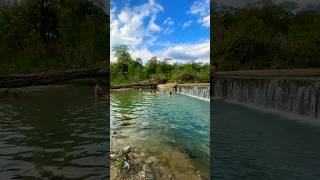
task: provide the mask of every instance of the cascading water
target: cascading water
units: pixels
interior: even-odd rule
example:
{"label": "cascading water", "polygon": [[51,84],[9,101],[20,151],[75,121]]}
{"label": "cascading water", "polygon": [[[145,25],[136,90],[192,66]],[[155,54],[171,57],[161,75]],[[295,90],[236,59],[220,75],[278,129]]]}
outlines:
{"label": "cascading water", "polygon": [[201,98],[208,100],[210,99],[210,87],[208,86],[183,86],[179,85],[181,86],[177,86],[177,93],[178,93],[190,96]]}
{"label": "cascading water", "polygon": [[225,99],[253,105],[265,107],[287,112],[291,112],[297,114],[304,115],[316,118],[319,118],[320,114],[320,106],[319,108],[320,100],[319,96],[320,90],[320,80],[313,78],[291,79],[262,78],[222,78],[216,80],[215,85],[215,97],[220,97]]}

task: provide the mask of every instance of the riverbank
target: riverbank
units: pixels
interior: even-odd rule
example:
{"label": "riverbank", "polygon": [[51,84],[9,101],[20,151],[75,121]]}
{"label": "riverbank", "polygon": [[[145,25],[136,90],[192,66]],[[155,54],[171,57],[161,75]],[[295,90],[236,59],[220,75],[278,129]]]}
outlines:
{"label": "riverbank", "polygon": [[80,70],[58,71],[49,73],[29,74],[20,74],[14,75],[0,76],[0,88],[14,88],[30,86],[37,85],[46,85],[64,82],[71,80],[83,79],[90,78],[107,79],[108,77],[108,69],[78,69]]}
{"label": "riverbank", "polygon": [[129,147],[131,146],[125,146],[124,148],[118,151],[111,151],[110,156],[110,165],[111,163],[110,172],[112,180],[125,180],[129,179],[136,180],[160,180],[165,179],[170,180],[185,179],[202,180],[200,173],[197,169],[193,167],[189,167],[189,171],[181,177],[175,175],[170,171],[169,167],[165,166],[165,164],[168,164],[167,159],[156,156],[153,156],[145,150]]}

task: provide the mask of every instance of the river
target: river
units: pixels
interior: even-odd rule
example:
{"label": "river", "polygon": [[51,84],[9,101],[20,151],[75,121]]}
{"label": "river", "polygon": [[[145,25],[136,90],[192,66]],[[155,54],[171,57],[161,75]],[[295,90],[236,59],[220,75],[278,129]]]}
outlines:
{"label": "river", "polygon": [[112,92],[110,102],[111,104],[110,109],[111,123],[110,125],[112,137],[111,142],[111,148],[114,149],[128,145],[144,149],[154,155],[166,159],[162,165],[170,169],[171,173],[178,179],[195,179],[190,174],[190,170],[194,167],[200,171],[204,179],[208,179],[210,172],[210,159],[209,155],[210,149],[210,102],[208,101],[175,93],[171,96],[165,93],[161,93],[158,95],[152,95],[147,92],[138,92],[138,90],[119,90],[121,91]]}
{"label": "river", "polygon": [[107,164],[107,156],[109,135],[109,110],[107,107],[107,102],[105,98],[95,98],[92,87],[70,86],[65,85],[61,86],[57,85],[55,86],[42,86],[18,89],[19,93],[12,95],[0,98],[0,175],[1,179],[105,179],[109,176]]}
{"label": "river", "polygon": [[320,175],[320,163],[319,159],[320,155],[320,125],[318,119],[311,118],[264,108],[259,108],[223,100],[213,100],[211,116],[212,121],[213,145],[213,173],[214,179],[289,179],[319,179]]}

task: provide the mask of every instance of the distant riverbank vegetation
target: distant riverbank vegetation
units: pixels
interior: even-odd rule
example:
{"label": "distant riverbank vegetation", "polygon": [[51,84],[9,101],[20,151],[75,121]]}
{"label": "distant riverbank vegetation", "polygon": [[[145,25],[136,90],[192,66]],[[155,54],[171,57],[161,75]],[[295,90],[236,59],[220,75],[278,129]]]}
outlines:
{"label": "distant riverbank vegetation", "polygon": [[100,67],[106,68],[109,60],[109,28],[107,24],[108,17],[104,11],[99,5],[88,0],[23,0],[18,3],[14,3],[14,1],[0,2],[0,74],[32,73],[58,70]]}
{"label": "distant riverbank vegetation", "polygon": [[158,61],[157,57],[153,57],[144,64],[140,58],[135,59],[130,55],[128,47],[124,45],[120,45],[113,48],[117,61],[110,64],[110,74],[111,84],[119,84],[141,82],[155,82],[159,83],[174,82],[183,83],[210,82],[210,69],[209,64],[198,63],[194,62],[184,64],[174,63],[172,64],[165,61]]}
{"label": "distant riverbank vegetation", "polygon": [[224,8],[215,8],[218,15],[218,28],[213,24],[215,32],[215,45],[213,49],[213,57],[219,57],[213,61],[219,62],[219,71],[249,69],[281,69],[304,68],[320,68],[320,6],[314,7],[308,6],[302,9],[295,3],[287,2],[276,4],[269,0],[264,0],[257,4],[251,4],[243,8],[231,8],[227,10]]}

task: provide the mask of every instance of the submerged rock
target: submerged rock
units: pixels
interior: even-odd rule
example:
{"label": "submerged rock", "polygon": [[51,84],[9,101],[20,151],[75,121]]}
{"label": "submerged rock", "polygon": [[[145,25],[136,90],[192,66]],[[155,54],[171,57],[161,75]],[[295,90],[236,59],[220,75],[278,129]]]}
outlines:
{"label": "submerged rock", "polygon": [[152,156],[148,158],[146,162],[149,164],[154,163],[158,163],[160,160],[156,157]]}
{"label": "submerged rock", "polygon": [[112,160],[116,159],[117,155],[116,157],[116,154],[110,154],[110,159]]}
{"label": "submerged rock", "polygon": [[125,160],[123,168],[129,171],[131,169],[130,164],[126,161]]}
{"label": "submerged rock", "polygon": [[133,163],[137,165],[142,163],[143,162],[143,158],[135,158],[133,161]]}
{"label": "submerged rock", "polygon": [[145,152],[141,152],[140,155],[141,157],[145,157],[146,155],[146,153]]}
{"label": "submerged rock", "polygon": [[124,155],[126,158],[123,167],[119,169],[116,165],[116,161],[110,161],[111,179],[114,180],[174,180],[179,179],[188,180],[192,180],[203,179],[199,176],[201,172],[196,170],[198,169],[187,167],[189,166],[182,166],[186,168],[179,169],[179,174],[175,174],[177,172],[169,167],[167,162],[170,160],[163,157],[151,156],[150,155],[147,150],[143,149],[138,149],[134,147],[126,146],[118,151],[112,151],[110,155],[111,160],[113,158],[117,159],[119,157]]}
{"label": "submerged rock", "polygon": [[149,170],[150,172],[150,166],[147,164],[143,164],[142,168],[143,170],[148,172]]}
{"label": "submerged rock", "polygon": [[138,175],[143,178],[147,177],[146,176],[146,172],[145,171],[141,171],[141,173],[140,171]]}
{"label": "submerged rock", "polygon": [[127,147],[124,147],[122,151],[124,151],[122,152],[126,154],[130,152],[131,148],[130,146],[125,146]]}

